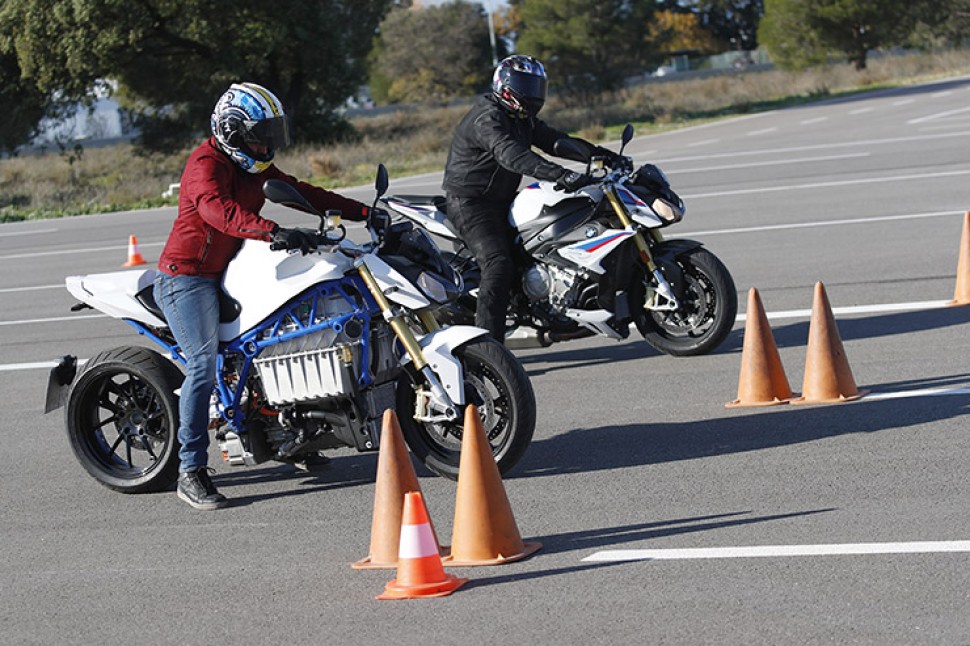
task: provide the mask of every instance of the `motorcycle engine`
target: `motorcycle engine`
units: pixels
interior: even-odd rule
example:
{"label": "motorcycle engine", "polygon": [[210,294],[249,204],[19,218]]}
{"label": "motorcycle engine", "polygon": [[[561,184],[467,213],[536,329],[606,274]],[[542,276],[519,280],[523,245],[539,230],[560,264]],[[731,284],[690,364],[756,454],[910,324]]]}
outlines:
{"label": "motorcycle engine", "polygon": [[559,313],[576,304],[578,288],[581,282],[578,273],[572,270],[554,265],[536,263],[529,267],[523,275],[522,284],[524,292],[531,302],[548,304],[554,312]]}

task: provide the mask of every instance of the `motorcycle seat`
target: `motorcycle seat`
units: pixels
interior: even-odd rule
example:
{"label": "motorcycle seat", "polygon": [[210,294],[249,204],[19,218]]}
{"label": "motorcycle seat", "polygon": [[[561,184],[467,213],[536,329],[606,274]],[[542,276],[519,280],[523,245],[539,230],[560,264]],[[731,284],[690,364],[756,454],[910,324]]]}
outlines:
{"label": "motorcycle seat", "polygon": [[[220,323],[228,323],[234,321],[240,314],[242,309],[241,304],[230,296],[220,288],[219,295]],[[164,321],[166,320],[164,314],[154,298],[154,288],[153,284],[149,284],[135,294],[135,298],[145,309],[158,318]]]}

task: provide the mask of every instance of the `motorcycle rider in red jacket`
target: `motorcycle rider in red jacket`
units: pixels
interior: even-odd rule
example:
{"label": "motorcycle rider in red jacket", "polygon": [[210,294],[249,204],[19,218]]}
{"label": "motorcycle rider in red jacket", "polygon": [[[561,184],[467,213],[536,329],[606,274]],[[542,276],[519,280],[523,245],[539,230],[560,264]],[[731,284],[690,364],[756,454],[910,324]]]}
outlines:
{"label": "motorcycle rider in red jacket", "polygon": [[154,285],[154,297],[188,362],[179,400],[180,465],[177,496],[199,510],[222,508],[229,503],[213,484],[207,467],[209,439],[209,403],[215,377],[218,347],[219,305],[222,275],[245,239],[272,241],[291,249],[310,249],[314,242],[300,229],[286,229],[258,214],[265,202],[262,187],[266,179],[279,179],[297,188],[317,210],[338,209],[347,220],[365,220],[366,205],[295,179],[272,164],[276,149],[289,143],[289,127],[280,101],[269,90],[254,83],[235,83],[218,99],[210,120],[212,136],[190,154],[180,183],[178,213],[158,263],[159,272]]}

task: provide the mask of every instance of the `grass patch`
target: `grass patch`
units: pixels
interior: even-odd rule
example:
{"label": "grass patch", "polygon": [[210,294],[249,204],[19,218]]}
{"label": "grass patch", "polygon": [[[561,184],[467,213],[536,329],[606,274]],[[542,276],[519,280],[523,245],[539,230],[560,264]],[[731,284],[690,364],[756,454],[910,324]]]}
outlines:
{"label": "grass patch", "polygon": [[[638,135],[663,132],[736,115],[769,111],[876,90],[970,74],[970,49],[938,53],[870,58],[868,69],[857,71],[847,64],[831,65],[798,73],[775,70],[737,73],[701,79],[685,78],[627,88],[598,98],[591,106],[569,108],[552,97],[543,112],[543,118],[555,127],[596,142],[618,140],[626,122],[634,125]],[[169,185],[178,181],[190,149],[171,156],[142,155],[129,144],[62,153],[30,154],[0,160],[0,222],[5,222],[174,205],[177,199],[160,196]],[[276,162],[284,171],[323,187],[332,188],[372,184],[377,163],[384,162],[392,178],[442,170],[455,126],[467,110],[467,105],[437,108],[422,107],[353,120],[358,136],[353,140],[329,146],[296,146],[280,152]]]}

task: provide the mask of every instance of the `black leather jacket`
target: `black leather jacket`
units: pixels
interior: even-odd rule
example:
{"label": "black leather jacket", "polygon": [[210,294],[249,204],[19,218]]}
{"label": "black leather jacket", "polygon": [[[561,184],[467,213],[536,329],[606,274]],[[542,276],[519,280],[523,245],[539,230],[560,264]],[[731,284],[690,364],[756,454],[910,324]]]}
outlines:
{"label": "black leather jacket", "polygon": [[569,135],[552,128],[539,119],[514,118],[498,104],[490,93],[479,97],[456,128],[445,169],[442,187],[449,196],[476,198],[495,203],[511,203],[517,190],[523,175],[546,181],[556,181],[566,170],[563,166],[549,161],[530,149],[534,146],[551,155],[554,142]]}

